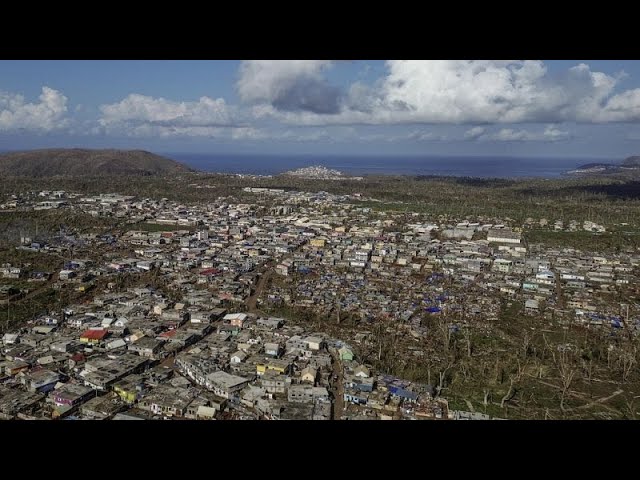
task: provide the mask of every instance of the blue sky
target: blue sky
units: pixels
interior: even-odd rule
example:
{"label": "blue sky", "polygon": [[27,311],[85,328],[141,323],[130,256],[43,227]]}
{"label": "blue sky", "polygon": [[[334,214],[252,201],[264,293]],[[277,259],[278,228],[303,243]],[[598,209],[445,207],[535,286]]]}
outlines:
{"label": "blue sky", "polygon": [[46,61],[0,61],[0,150],[54,147],[142,148],[157,152],[306,154],[473,155],[622,158],[640,152],[640,61],[545,61],[324,61]]}

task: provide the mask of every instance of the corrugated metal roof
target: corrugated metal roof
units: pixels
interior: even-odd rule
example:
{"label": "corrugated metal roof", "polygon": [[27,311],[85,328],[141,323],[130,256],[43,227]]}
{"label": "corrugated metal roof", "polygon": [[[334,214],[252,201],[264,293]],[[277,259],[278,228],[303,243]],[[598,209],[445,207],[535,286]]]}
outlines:
{"label": "corrugated metal roof", "polygon": [[107,332],[106,330],[87,330],[82,334],[80,338],[85,338],[93,340],[100,340],[104,338],[106,336]]}

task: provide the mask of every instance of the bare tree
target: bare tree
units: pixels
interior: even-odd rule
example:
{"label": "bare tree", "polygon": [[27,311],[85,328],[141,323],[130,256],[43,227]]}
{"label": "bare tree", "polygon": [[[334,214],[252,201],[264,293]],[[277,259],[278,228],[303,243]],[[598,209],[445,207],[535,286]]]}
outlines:
{"label": "bare tree", "polygon": [[576,373],[576,368],[572,365],[567,353],[564,349],[561,353],[553,358],[557,360],[556,366],[560,375],[562,388],[561,392],[560,407],[562,411],[565,411],[564,404],[565,398]]}
{"label": "bare tree", "polygon": [[624,384],[627,381],[637,363],[637,348],[634,346],[625,348],[620,352],[619,357],[619,361],[622,371],[622,380]]}
{"label": "bare tree", "polygon": [[505,402],[509,401],[515,395],[514,384],[515,378],[514,376],[510,376],[510,383],[508,391],[502,399],[500,404],[501,408],[505,408],[504,407]]}

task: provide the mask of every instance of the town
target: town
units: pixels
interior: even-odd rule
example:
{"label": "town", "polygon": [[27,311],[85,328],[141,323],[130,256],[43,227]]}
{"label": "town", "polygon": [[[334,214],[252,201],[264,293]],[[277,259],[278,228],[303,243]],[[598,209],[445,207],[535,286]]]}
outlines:
{"label": "town", "polygon": [[[529,218],[524,222],[488,216],[455,217],[398,207],[392,210],[375,208],[376,200],[360,193],[342,194],[250,186],[250,179],[241,194],[194,203],[113,193],[89,194],[59,190],[29,191],[0,197],[0,210],[7,212],[64,212],[120,222],[118,232],[81,231],[71,224],[45,234],[27,226],[11,249],[13,260],[0,265],[0,303],[7,315],[0,322],[3,334],[0,367],[0,418],[9,419],[371,419],[479,419],[533,417],[542,418],[620,418],[622,409],[600,408],[608,398],[617,398],[636,373],[635,336],[640,329],[640,311],[633,299],[639,280],[640,251],[630,248],[599,252],[529,241],[527,232],[580,232],[598,237],[613,229],[632,229],[630,224],[606,225],[589,220],[564,222],[553,218]],[[598,378],[601,363],[616,383],[598,385],[598,398],[578,389]],[[33,306],[44,291],[50,300],[45,309]]]}

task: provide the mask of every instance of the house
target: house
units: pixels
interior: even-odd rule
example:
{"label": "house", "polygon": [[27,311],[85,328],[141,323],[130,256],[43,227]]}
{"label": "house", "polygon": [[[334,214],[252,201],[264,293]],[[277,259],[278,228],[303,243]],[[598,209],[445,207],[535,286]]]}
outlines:
{"label": "house", "polygon": [[191,314],[190,322],[194,324],[200,324],[204,323],[207,324],[214,320],[213,312],[203,311],[195,312]]}
{"label": "house", "polygon": [[375,390],[369,394],[367,401],[367,406],[375,409],[379,410],[383,409],[387,402],[389,397],[389,393],[384,391],[379,390]]}
{"label": "house", "polygon": [[316,351],[321,349],[324,343],[323,339],[319,337],[315,336],[309,336],[303,339],[303,341],[309,350],[311,350]]}
{"label": "house", "polygon": [[163,341],[148,337],[144,337],[129,345],[128,350],[141,356],[146,357],[152,358],[161,350],[164,343]]}
{"label": "house", "polygon": [[284,276],[288,276],[290,271],[290,266],[288,265],[282,264],[278,264],[275,268],[275,272],[280,275]]}
{"label": "house", "polygon": [[308,385],[292,385],[289,389],[287,396],[287,398],[290,402],[299,403],[304,403],[320,401],[329,402],[329,393],[325,387],[315,387]]}
{"label": "house", "polygon": [[243,362],[247,357],[248,356],[245,352],[241,351],[238,351],[233,354],[232,354],[230,358],[230,362],[231,364],[235,364]]}
{"label": "house", "polygon": [[234,375],[229,374],[223,371],[217,371],[207,375],[205,386],[219,396],[225,398],[229,398],[244,388],[249,383],[249,379]]}
{"label": "house", "polygon": [[96,329],[90,329],[82,333],[80,337],[80,342],[85,343],[92,345],[96,345],[100,343],[108,334],[108,330]]}
{"label": "house", "polygon": [[418,397],[417,393],[405,389],[405,388],[393,386],[389,386],[389,390],[392,395],[403,400],[411,402],[416,402]]}
{"label": "house", "polygon": [[76,351],[80,348],[80,344],[76,340],[68,339],[70,340],[64,339],[66,340],[61,340],[50,344],[49,348],[53,352],[64,353],[68,353]]}
{"label": "house", "polygon": [[353,389],[348,388],[344,390],[343,397],[344,401],[358,405],[367,405],[369,397],[369,392],[364,392]]}
{"label": "house", "polygon": [[370,371],[367,367],[363,365],[360,365],[354,369],[354,375],[357,377],[366,378],[370,377]]}
{"label": "house", "polygon": [[315,384],[316,379],[317,375],[317,369],[311,366],[308,366],[303,369],[302,368],[300,379],[301,377],[301,382],[313,384]]}
{"label": "house", "polygon": [[265,396],[266,390],[263,388],[249,385],[243,390],[241,400],[240,400],[242,404],[250,408],[254,408],[258,400]]}
{"label": "house", "polygon": [[332,363],[332,357],[328,354],[314,354],[309,360],[309,365],[314,367],[318,369],[323,368],[330,368]]}
{"label": "house", "polygon": [[352,375],[345,378],[345,385],[352,389],[359,391],[369,392],[373,391],[374,387],[374,379],[370,377],[363,377]]}
{"label": "house", "polygon": [[306,385],[292,385],[288,390],[288,397],[289,402],[300,403],[305,403],[319,401],[329,401],[329,393],[325,387],[317,387]]}
{"label": "house", "polygon": [[79,404],[94,396],[95,396],[95,391],[87,386],[76,384],[67,383],[62,385],[57,389],[52,391],[50,395],[56,406],[74,406]]}
{"label": "house", "polygon": [[267,393],[273,394],[275,393],[284,394],[291,385],[291,378],[287,375],[283,375],[270,371],[259,377],[260,385],[264,388]]}
{"label": "house", "polygon": [[102,420],[110,418],[119,412],[125,409],[126,407],[118,397],[107,395],[100,397],[94,397],[83,404],[80,408],[81,414],[91,419]]}
{"label": "house", "polygon": [[258,326],[262,326],[271,329],[277,329],[281,327],[283,323],[283,319],[279,318],[269,317],[271,318],[259,318],[256,322]]}
{"label": "house", "polygon": [[15,389],[10,389],[0,385],[0,419],[14,419],[18,415],[22,413],[27,414],[32,412],[37,409],[44,395],[36,392],[26,392]]}
{"label": "house", "polygon": [[215,419],[215,414],[225,408],[227,400],[210,394],[202,393],[193,400],[189,405],[186,412],[185,417],[190,419],[207,420]]}
{"label": "house", "polygon": [[106,316],[101,320],[101,324],[100,324],[103,329],[108,329],[115,320],[114,318],[107,316]]}
{"label": "house", "polygon": [[113,390],[122,400],[128,404],[132,404],[136,402],[144,392],[145,388],[144,380],[142,376],[137,374],[135,374],[123,378],[112,385]]}
{"label": "house", "polygon": [[338,352],[342,361],[351,361],[354,359],[354,355],[352,351],[348,348],[344,346],[340,348],[339,347]]}
{"label": "house", "polygon": [[190,317],[190,313],[177,310],[163,310],[160,316],[161,320],[166,327],[171,329],[175,329],[189,321]]}
{"label": "house", "polygon": [[525,313],[529,315],[534,315],[538,313],[539,311],[539,304],[538,300],[533,299],[529,299],[525,301]]}
{"label": "house", "polygon": [[112,350],[125,347],[127,344],[123,339],[119,338],[107,343],[106,347],[108,350]]}
{"label": "house", "polygon": [[233,314],[228,314],[223,317],[223,321],[228,324],[236,327],[243,328],[245,322],[247,318],[247,315],[243,313],[235,313]]}
{"label": "house", "polygon": [[197,395],[197,390],[169,386],[167,385],[160,385],[152,390],[149,394],[143,397],[138,403],[139,408],[149,411],[157,415],[162,415],[168,417],[184,417],[188,407]]}
{"label": "house", "polygon": [[306,348],[306,344],[305,344],[302,339],[303,338],[298,335],[294,335],[287,339],[286,342],[286,349],[289,353],[289,351],[298,350],[302,350]]}
{"label": "house", "polygon": [[500,229],[494,228],[488,230],[487,237],[487,241],[491,242],[502,243],[510,243],[517,244],[521,243],[521,235],[517,232],[513,232],[511,229],[505,228]]}
{"label": "house", "polygon": [[272,371],[279,374],[289,374],[291,368],[291,364],[289,361],[281,359],[277,359],[264,359],[264,361],[258,361],[256,364],[256,372],[258,376],[262,375],[269,371]]}
{"label": "house", "polygon": [[54,389],[56,383],[60,380],[60,376],[58,373],[45,369],[33,371],[25,375],[22,379],[22,383],[27,386],[27,389],[32,392],[39,392],[46,393]]}
{"label": "house", "polygon": [[279,344],[277,343],[276,343],[269,342],[264,344],[264,350],[266,355],[269,355],[275,357],[279,357],[281,352],[281,348]]}
{"label": "house", "polygon": [[4,368],[5,374],[11,376],[16,375],[21,372],[29,369],[30,366],[29,363],[19,360],[14,359],[13,361],[9,361],[4,364]]}
{"label": "house", "polygon": [[76,273],[72,270],[61,270],[59,274],[59,279],[62,281],[66,281],[76,277]]}
{"label": "house", "polygon": [[19,343],[19,334],[13,333],[5,333],[3,337],[3,344],[6,345],[12,345],[18,343]]}
{"label": "house", "polygon": [[95,321],[94,317],[86,315],[73,315],[67,319],[67,324],[72,327],[77,328],[82,328],[88,323]]}

